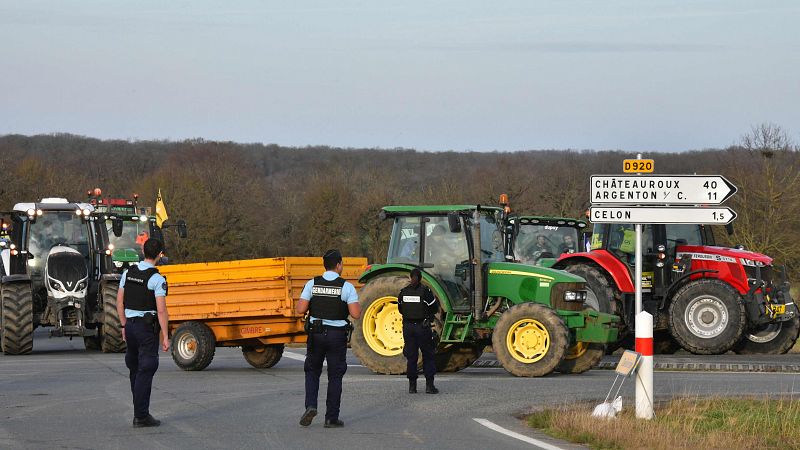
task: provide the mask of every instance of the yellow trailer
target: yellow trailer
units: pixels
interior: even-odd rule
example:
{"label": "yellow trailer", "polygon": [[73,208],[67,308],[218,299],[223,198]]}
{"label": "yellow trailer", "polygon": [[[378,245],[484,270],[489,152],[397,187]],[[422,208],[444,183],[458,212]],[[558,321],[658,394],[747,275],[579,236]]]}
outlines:
{"label": "yellow trailer", "polygon": [[[176,364],[184,370],[202,370],[211,363],[216,347],[241,347],[245,360],[256,368],[270,368],[280,360],[286,343],[306,343],[302,315],[296,312],[295,305],[306,282],[324,271],[321,257],[279,257],[275,258],[159,266],[159,272],[167,278],[169,286],[166,300],[169,314],[169,330],[172,337],[172,357]],[[359,288],[358,279],[367,264],[366,258],[349,257],[343,259],[344,270],[341,276]]]}

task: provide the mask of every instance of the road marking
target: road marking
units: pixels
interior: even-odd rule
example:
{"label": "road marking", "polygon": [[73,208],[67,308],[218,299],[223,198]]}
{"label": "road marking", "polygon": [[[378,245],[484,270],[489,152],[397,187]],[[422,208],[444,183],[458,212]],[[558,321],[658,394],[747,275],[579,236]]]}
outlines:
{"label": "road marking", "polygon": [[[302,355],[295,353],[287,351],[284,351],[283,355],[286,357],[299,361],[305,362],[305,355]],[[348,364],[347,367],[363,367],[362,365],[358,364]],[[323,363],[323,367],[327,367],[327,363],[325,360]]]}
{"label": "road marking", "polygon": [[564,450],[564,449],[512,431],[495,424],[487,419],[479,418],[472,418],[477,422],[482,425],[497,432],[533,445],[545,450]]}

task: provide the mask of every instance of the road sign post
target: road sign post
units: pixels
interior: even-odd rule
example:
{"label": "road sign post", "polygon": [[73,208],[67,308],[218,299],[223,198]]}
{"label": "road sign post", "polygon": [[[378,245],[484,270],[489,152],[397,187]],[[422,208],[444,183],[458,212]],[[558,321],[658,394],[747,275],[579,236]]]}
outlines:
{"label": "road sign post", "polygon": [[650,419],[654,418],[653,403],[653,316],[642,310],[642,259],[641,236],[643,224],[698,224],[727,225],[736,218],[736,213],[731,208],[718,206],[735,194],[738,189],[721,175],[643,175],[642,172],[652,173],[654,169],[654,160],[642,160],[640,153],[635,160],[624,160],[622,171],[636,175],[592,175],[590,183],[590,220],[594,223],[614,223],[635,224],[635,321],[636,351],[642,355],[642,362],[636,380],[636,414],[638,418]]}

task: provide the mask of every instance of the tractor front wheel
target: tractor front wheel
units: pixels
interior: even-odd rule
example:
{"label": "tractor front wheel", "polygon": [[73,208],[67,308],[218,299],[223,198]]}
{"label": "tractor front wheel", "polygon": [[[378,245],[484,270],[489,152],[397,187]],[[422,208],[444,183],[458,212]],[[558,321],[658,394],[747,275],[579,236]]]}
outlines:
{"label": "tractor front wheel", "polygon": [[397,295],[408,283],[408,278],[396,276],[386,276],[373,279],[367,282],[360,292],[361,318],[354,321],[354,328],[351,338],[351,347],[354,353],[365,366],[377,373],[386,374],[402,374],[406,372],[406,360],[403,354],[403,346],[402,317],[397,306]]}
{"label": "tractor front wheel", "polygon": [[0,340],[3,352],[8,355],[20,355],[30,353],[33,347],[33,297],[30,283],[10,283],[2,286],[0,322]]}
{"label": "tractor front wheel", "polygon": [[509,373],[522,377],[538,377],[547,375],[554,371],[562,361],[567,353],[570,341],[568,328],[555,311],[544,305],[533,303],[524,303],[513,306],[503,313],[493,330],[492,344],[498,360]]}
{"label": "tractor front wheel", "polygon": [[759,327],[754,330],[746,331],[740,341],[734,346],[733,351],[739,354],[785,354],[794,346],[800,333],[800,318],[796,317],[788,321],[765,324]]}
{"label": "tractor front wheel", "polygon": [[746,322],[745,309],[739,295],[732,287],[718,279],[700,279],[688,283],[679,289],[674,296],[669,307],[669,328],[672,335],[682,348],[694,354],[722,354],[732,349],[742,336]]}
{"label": "tractor front wheel", "polygon": [[103,323],[100,330],[102,334],[100,338],[100,346],[102,351],[106,353],[120,353],[126,351],[126,344],[122,338],[122,329],[120,320],[116,305],[117,295],[119,289],[119,285],[115,283],[104,283],[101,288],[100,293],[103,309]]}

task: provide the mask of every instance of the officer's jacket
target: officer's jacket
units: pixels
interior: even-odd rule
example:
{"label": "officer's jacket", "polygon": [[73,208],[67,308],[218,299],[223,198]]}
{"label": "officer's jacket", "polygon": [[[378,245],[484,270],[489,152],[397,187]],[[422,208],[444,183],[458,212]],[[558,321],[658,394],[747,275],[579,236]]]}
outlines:
{"label": "officer's jacket", "polygon": [[401,290],[398,296],[398,308],[404,319],[409,320],[420,320],[429,318],[435,314],[438,310],[438,304],[437,300],[430,289],[420,283],[415,287],[410,284]]}

